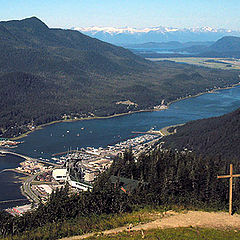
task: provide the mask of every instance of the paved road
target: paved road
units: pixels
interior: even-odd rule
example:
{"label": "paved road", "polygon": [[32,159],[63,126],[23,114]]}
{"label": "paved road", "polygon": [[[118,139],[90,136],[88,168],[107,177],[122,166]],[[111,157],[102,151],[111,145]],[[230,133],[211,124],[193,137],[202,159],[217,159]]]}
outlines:
{"label": "paved road", "polygon": [[162,135],[163,136],[167,136],[173,134],[169,132],[168,129],[174,127],[181,126],[185,124],[175,124],[177,125],[173,125],[162,128],[160,131]]}
{"label": "paved road", "polygon": [[40,202],[37,192],[35,191],[31,188],[31,184],[32,182],[39,173],[36,174],[28,178],[27,179],[23,184],[23,192],[33,201],[38,204],[40,203]]}

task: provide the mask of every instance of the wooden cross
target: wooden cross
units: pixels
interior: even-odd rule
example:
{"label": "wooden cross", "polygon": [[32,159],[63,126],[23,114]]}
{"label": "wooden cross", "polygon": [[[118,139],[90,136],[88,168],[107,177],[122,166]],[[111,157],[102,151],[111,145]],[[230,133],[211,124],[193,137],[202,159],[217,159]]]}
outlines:
{"label": "wooden cross", "polygon": [[229,215],[232,215],[232,189],[233,177],[240,177],[240,174],[234,174],[233,176],[233,164],[230,164],[230,175],[217,176],[218,180],[220,178],[229,178],[230,181],[228,182],[230,183],[229,188]]}

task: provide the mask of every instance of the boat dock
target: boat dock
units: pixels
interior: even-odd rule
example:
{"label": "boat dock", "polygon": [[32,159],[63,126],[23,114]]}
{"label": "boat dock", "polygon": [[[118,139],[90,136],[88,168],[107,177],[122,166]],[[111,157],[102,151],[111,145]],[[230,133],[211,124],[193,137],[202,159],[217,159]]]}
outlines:
{"label": "boat dock", "polygon": [[56,167],[60,165],[55,163],[49,162],[47,162],[43,160],[37,159],[22,155],[22,154],[17,153],[4,150],[0,150],[0,154],[10,154],[21,157],[22,158],[26,160],[32,161],[36,161],[40,163],[51,165]]}
{"label": "boat dock", "polygon": [[28,199],[24,198],[26,199],[18,199],[6,200],[0,201],[0,204],[8,203],[15,202],[24,201],[28,201]]}
{"label": "boat dock", "polygon": [[157,135],[161,135],[163,134],[159,131],[149,131],[145,132],[137,131],[132,131],[132,133],[137,134],[144,134]]}
{"label": "boat dock", "polygon": [[55,156],[67,155],[65,154],[77,152],[79,150],[71,150],[69,151],[68,151],[57,153],[52,154],[53,158]]}

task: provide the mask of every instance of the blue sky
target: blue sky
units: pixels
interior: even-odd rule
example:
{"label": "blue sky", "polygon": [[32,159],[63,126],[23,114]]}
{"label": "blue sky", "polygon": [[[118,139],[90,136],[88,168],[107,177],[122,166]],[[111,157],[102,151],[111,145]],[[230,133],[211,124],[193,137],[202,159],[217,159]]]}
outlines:
{"label": "blue sky", "polygon": [[140,28],[157,26],[178,27],[198,27],[209,26],[215,28],[224,28],[236,30],[240,30],[240,0],[39,0],[0,0],[0,20],[21,19],[32,16],[36,16],[42,20],[50,27],[59,27],[63,28],[97,26],[106,26],[123,27],[127,26]]}

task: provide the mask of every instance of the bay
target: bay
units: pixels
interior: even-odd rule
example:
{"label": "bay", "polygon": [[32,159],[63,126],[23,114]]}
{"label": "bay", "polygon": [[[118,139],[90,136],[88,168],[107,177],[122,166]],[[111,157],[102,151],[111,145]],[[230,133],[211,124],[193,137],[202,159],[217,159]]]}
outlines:
{"label": "bay", "polygon": [[[74,149],[89,146],[97,147],[101,146],[104,147],[135,136],[131,131],[147,131],[152,128],[156,129],[160,129],[166,126],[187,122],[193,120],[223,115],[232,111],[240,107],[240,87],[233,87],[235,88],[221,90],[182,100],[174,103],[170,105],[169,109],[161,111],[147,112],[136,113],[118,117],[103,119],[87,120],[72,122],[65,122],[50,125],[42,129],[33,132],[23,139],[24,143],[20,144],[14,151],[18,153],[36,158],[46,158],[50,159],[54,153],[62,152],[66,151],[70,148]],[[0,175],[0,200],[10,199],[9,196],[11,192],[11,199],[17,199],[22,197],[19,187],[21,183],[16,183],[16,176],[12,173],[8,172]],[[15,161],[12,157],[8,159],[9,155],[6,160],[0,156],[0,169],[17,167],[21,159],[15,156]]]}
{"label": "bay", "polygon": [[[21,182],[18,178],[23,176],[25,176],[24,175],[9,171],[3,172],[1,172],[2,170],[7,169],[12,169],[17,167],[20,166],[20,162],[24,161],[24,159],[15,155],[7,154],[4,156],[0,156],[0,209],[5,209],[7,208],[25,204],[29,202],[26,197],[25,197],[21,194],[20,185],[21,187]],[[4,201],[13,200],[17,200],[15,199],[20,199],[22,200],[11,202],[2,202]]]}
{"label": "bay", "polygon": [[73,149],[90,146],[97,147],[101,146],[104,147],[129,138],[133,137],[132,131],[147,131],[152,128],[157,129],[167,126],[187,122],[193,120],[223,115],[237,109],[240,105],[240,86],[229,89],[220,90],[213,93],[209,93],[176,102],[170,105],[169,109],[161,111],[145,112],[136,113],[112,118],[88,120],[70,122],[57,123],[31,133],[31,134],[24,138],[23,137],[24,143],[19,145],[15,151],[22,154],[37,158],[51,158],[52,154],[66,151],[71,148]]}

